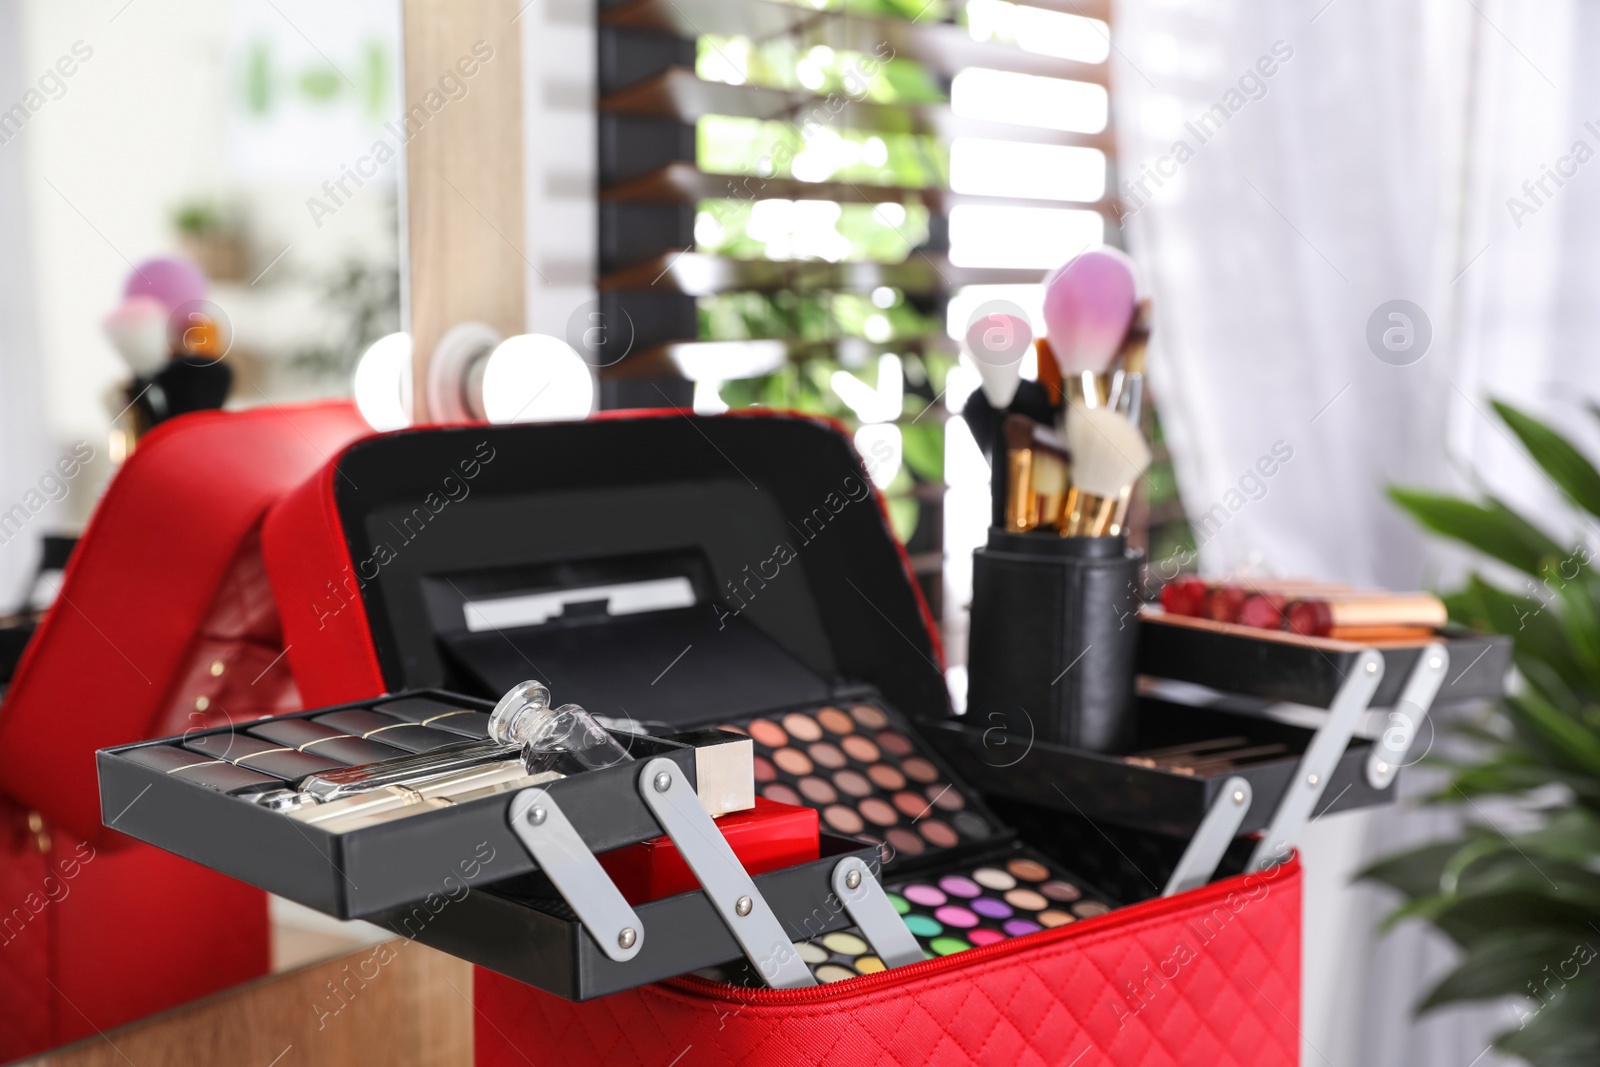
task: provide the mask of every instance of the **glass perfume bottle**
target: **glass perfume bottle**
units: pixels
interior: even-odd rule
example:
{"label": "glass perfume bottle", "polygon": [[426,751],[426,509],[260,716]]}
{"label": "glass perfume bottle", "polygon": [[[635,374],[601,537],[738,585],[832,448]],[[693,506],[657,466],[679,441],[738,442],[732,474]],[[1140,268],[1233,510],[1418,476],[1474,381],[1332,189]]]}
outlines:
{"label": "glass perfume bottle", "polygon": [[490,717],[489,730],[491,739],[499,744],[520,746],[524,765],[530,774],[553,771],[567,775],[602,768],[633,759],[632,755],[582,707],[573,703],[551,708],[549,689],[537,681],[525,681],[503,695]]}
{"label": "glass perfume bottle", "polygon": [[280,790],[261,795],[257,803],[279,810],[295,810],[309,803],[326,802],[390,786],[415,786],[497,761],[520,760],[528,774],[554,773],[564,775],[595,769],[632,759],[631,755],[582,708],[574,703],[551,709],[549,689],[538,681],[526,681],[514,687],[502,697],[491,715],[488,739],[451,745],[431,751],[313,775],[303,780],[298,790]]}

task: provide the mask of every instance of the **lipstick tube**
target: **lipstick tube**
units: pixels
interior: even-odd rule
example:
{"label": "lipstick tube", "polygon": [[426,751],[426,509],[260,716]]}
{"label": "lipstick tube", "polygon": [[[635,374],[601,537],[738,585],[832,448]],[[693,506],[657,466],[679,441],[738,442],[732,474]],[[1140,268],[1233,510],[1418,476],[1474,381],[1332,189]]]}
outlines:
{"label": "lipstick tube", "polygon": [[1293,601],[1285,610],[1285,629],[1308,636],[1330,636],[1336,631],[1394,627],[1436,629],[1445,626],[1448,620],[1447,609],[1440,599],[1428,593],[1373,596],[1354,595],[1345,597],[1309,598]]}

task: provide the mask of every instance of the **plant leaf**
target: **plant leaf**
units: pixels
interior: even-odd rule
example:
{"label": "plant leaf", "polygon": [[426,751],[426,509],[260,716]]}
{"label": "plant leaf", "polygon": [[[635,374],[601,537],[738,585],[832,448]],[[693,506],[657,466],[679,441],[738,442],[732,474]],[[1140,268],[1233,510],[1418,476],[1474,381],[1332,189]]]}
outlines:
{"label": "plant leaf", "polygon": [[1491,499],[1484,504],[1477,504],[1460,498],[1391,486],[1389,496],[1425,527],[1437,533],[1461,542],[1528,574],[1537,576],[1540,564],[1547,558],[1559,558],[1566,554],[1558,544],[1498,501]]}
{"label": "plant leaf", "polygon": [[1593,515],[1600,516],[1600,473],[1567,439],[1543,422],[1501,401],[1491,401],[1495,410],[1521,442],[1532,458],[1566,493],[1576,504]]}
{"label": "plant leaf", "polygon": [[1511,994],[1527,994],[1528,983],[1538,978],[1546,966],[1554,967],[1571,957],[1575,946],[1574,938],[1552,932],[1538,931],[1494,936],[1473,947],[1466,955],[1460,965],[1433,988],[1417,1008],[1420,1013],[1448,1003],[1494,998]]}

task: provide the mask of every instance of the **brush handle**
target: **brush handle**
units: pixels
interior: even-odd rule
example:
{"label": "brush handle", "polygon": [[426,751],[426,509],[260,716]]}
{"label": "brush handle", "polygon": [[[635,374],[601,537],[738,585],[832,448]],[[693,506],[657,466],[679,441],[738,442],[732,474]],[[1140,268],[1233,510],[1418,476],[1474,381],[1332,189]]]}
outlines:
{"label": "brush handle", "polygon": [[1005,516],[1005,529],[1015,532],[1025,532],[1034,528],[1037,521],[1038,502],[1032,487],[1034,453],[1031,449],[1017,449],[1007,452],[1008,482]]}

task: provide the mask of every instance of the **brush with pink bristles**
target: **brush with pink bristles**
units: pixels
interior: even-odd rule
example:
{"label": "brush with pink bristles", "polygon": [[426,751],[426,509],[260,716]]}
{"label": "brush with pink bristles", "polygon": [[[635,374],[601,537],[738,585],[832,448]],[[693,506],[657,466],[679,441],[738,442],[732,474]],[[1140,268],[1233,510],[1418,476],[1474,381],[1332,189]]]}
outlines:
{"label": "brush with pink bristles", "polygon": [[1123,252],[1104,246],[1079,255],[1046,278],[1043,309],[1048,349],[1060,368],[1067,407],[1104,407],[1109,397],[1109,365],[1122,344],[1134,315],[1137,293],[1133,263]]}

